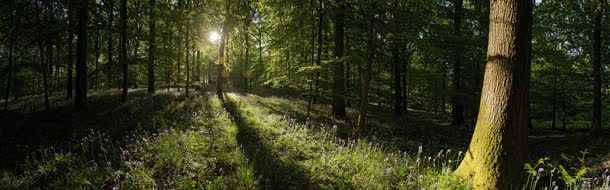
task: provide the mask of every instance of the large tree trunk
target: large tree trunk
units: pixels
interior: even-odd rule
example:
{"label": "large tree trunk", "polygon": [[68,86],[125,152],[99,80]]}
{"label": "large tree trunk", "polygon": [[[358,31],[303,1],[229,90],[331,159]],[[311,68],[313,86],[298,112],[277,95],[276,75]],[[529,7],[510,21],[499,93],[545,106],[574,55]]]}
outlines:
{"label": "large tree trunk", "polygon": [[345,101],[345,73],[343,56],[344,54],[344,17],[346,8],[344,1],[339,1],[338,4],[337,10],[335,14],[335,35],[334,33],[335,41],[335,51],[334,49],[335,59],[338,61],[333,64],[333,95],[332,112],[333,116],[337,118],[342,119],[346,118]]}
{"label": "large tree trunk", "polygon": [[[455,126],[465,126],[464,113],[464,109],[461,98],[462,91],[461,82],[461,57],[460,48],[456,46],[456,47],[453,51],[454,56],[453,71],[453,83],[454,91],[452,97],[452,124]],[[458,39],[461,35],[461,26],[462,10],[463,0],[455,0],[454,7],[455,5],[454,20],[454,34]]]}
{"label": "large tree trunk", "polygon": [[73,4],[71,0],[69,0],[68,3],[68,26],[67,33],[68,31],[67,48],[67,79],[66,98],[67,100],[72,98],[73,96],[73,31],[74,27],[73,12]]}
{"label": "large tree trunk", "polygon": [[366,65],[364,69],[364,79],[362,82],[360,102],[359,112],[357,124],[357,129],[358,133],[362,132],[366,122],[366,118],[368,102],[368,98],[369,86],[371,78],[371,68],[374,60],[375,50],[375,21],[376,5],[376,1],[373,1],[369,17],[367,33],[367,60]]}
{"label": "large tree trunk", "polygon": [[88,0],[79,0],[77,16],[78,16],[78,29],[77,33],[78,37],[77,46],[77,52],[76,75],[76,86],[75,101],[74,105],[77,110],[85,108],[87,100],[87,66],[86,62],[88,51],[88,33],[87,29],[88,25]]}
{"label": "large tree trunk", "polygon": [[532,0],[492,0],[491,5],[489,35],[487,58],[488,60],[485,71],[479,115],[474,133],[469,147],[461,164],[455,172],[457,176],[470,180],[476,189],[518,189],[524,178],[523,163],[527,161],[529,153],[527,145],[528,105],[529,84],[530,80],[532,7]]}
{"label": "large tree trunk", "polygon": [[149,25],[149,48],[148,63],[147,67],[148,73],[148,80],[147,91],[150,95],[155,93],[155,78],[154,67],[156,56],[155,57],[156,51],[156,43],[155,39],[156,37],[155,28],[156,30],[155,22],[156,24],[155,18],[156,20],[155,9],[156,5],[155,0],[149,0],[149,12],[150,16]]}
{"label": "large tree trunk", "polygon": [[596,131],[601,129],[602,124],[601,115],[601,46],[602,42],[601,35],[602,20],[605,0],[598,0],[597,14],[595,18],[594,39],[594,55],[593,59],[594,61],[593,66],[594,88],[593,118],[592,129]]}

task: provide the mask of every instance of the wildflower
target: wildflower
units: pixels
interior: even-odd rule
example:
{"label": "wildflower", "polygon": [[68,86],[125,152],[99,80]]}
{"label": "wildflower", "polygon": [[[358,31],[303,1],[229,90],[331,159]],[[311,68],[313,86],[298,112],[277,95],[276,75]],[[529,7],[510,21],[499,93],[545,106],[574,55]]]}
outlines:
{"label": "wildflower", "polygon": [[544,168],[539,168],[538,171],[538,173],[542,173],[544,170]]}
{"label": "wildflower", "polygon": [[385,169],[385,174],[391,174],[393,172],[393,168],[390,166]]}
{"label": "wildflower", "polygon": [[421,154],[423,151],[423,147],[420,145],[418,148],[418,154]]}

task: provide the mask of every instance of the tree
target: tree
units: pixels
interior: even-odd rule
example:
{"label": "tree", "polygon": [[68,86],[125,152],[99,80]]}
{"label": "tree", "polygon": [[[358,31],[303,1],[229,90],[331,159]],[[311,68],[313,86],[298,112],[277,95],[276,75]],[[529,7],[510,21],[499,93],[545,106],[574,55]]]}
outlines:
{"label": "tree", "polygon": [[250,40],[249,27],[252,20],[252,17],[250,11],[250,0],[246,0],[246,11],[247,9],[246,16],[244,26],[245,46],[245,63],[244,68],[245,66],[245,71],[242,73],[244,89],[247,92],[249,88],[249,78],[251,77],[250,64],[249,50],[250,48]]}
{"label": "tree", "polygon": [[122,89],[121,102],[125,102],[127,100],[128,76],[127,50],[126,46],[127,40],[127,36],[126,32],[127,28],[127,0],[121,0],[120,5],[120,15],[121,19],[120,22],[120,56],[119,60],[120,64],[122,67],[122,74],[123,72],[122,81]]}
{"label": "tree", "polygon": [[67,60],[68,64],[67,69],[67,78],[66,99],[71,99],[73,96],[73,42],[73,29],[74,29],[72,4],[73,4],[71,0],[68,0],[67,4],[68,8],[67,13],[68,11],[68,25],[67,32],[68,30],[67,49]]}
{"label": "tree", "polygon": [[522,184],[523,164],[528,158],[527,139],[528,113],[528,103],[531,51],[532,0],[491,0],[489,35],[487,57],[488,61],[486,66],[479,112],[476,127],[471,142],[463,160],[454,174],[472,181],[476,189],[514,189],[518,184]]}
{"label": "tree", "polygon": [[149,32],[150,30],[149,37],[149,52],[147,70],[148,68],[148,85],[147,92],[151,94],[155,94],[155,78],[154,67],[156,56],[155,57],[156,52],[155,33],[155,24],[156,20],[155,13],[155,0],[149,0],[149,16],[150,14],[149,23]]}
{"label": "tree", "polygon": [[221,99],[223,99],[222,90],[223,76],[223,72],[225,69],[224,65],[225,61],[225,46],[228,40],[227,41],[228,36],[229,14],[230,7],[231,6],[227,5],[226,13],[224,21],[220,38],[220,45],[218,51],[219,51],[218,56],[218,62],[217,79],[216,84],[217,96]]}
{"label": "tree", "polygon": [[594,88],[593,118],[592,127],[593,130],[600,130],[602,125],[601,112],[601,46],[602,42],[601,35],[601,29],[602,25],[601,25],[603,17],[605,0],[598,0],[597,13],[595,18],[594,35],[594,49],[593,66]]}
{"label": "tree", "polygon": [[337,9],[335,13],[335,35],[334,33],[335,41],[335,47],[334,51],[335,57],[335,61],[333,64],[333,92],[332,113],[334,117],[342,119],[346,117],[345,104],[345,73],[343,56],[344,52],[344,26],[345,2],[340,0],[336,3],[338,3]]}
{"label": "tree", "polygon": [[189,97],[190,79],[190,64],[189,59],[190,53],[190,43],[189,36],[190,30],[187,26],[186,30],[185,39],[185,57],[186,75],[186,79],[185,96],[188,97]]}
{"label": "tree", "polygon": [[107,12],[108,16],[107,31],[108,39],[107,46],[108,44],[107,51],[107,58],[106,73],[107,77],[108,87],[112,87],[112,73],[113,57],[114,59],[113,52],[113,48],[114,48],[113,44],[114,38],[113,40],[114,28],[114,9],[115,1],[113,0],[108,0],[107,3]]}
{"label": "tree", "polygon": [[[464,113],[464,108],[462,104],[463,100],[460,95],[462,94],[462,85],[461,78],[462,80],[461,62],[460,47],[456,47],[453,51],[454,60],[453,67],[453,84],[454,90],[452,98],[452,122],[454,126],[465,126]],[[455,5],[454,18],[454,34],[458,39],[461,35],[461,31],[462,11],[463,0],[455,0],[454,7]]]}
{"label": "tree", "polygon": [[74,105],[77,110],[85,108],[87,101],[87,65],[86,61],[88,53],[88,4],[88,0],[78,0],[78,9],[77,13],[78,21],[78,29],[77,34],[78,38],[77,45],[77,52],[76,75],[76,86],[75,101]]}
{"label": "tree", "polygon": [[362,82],[360,102],[359,112],[357,124],[357,128],[358,132],[361,132],[366,122],[366,115],[367,113],[369,86],[371,78],[371,72],[375,54],[375,23],[376,5],[376,1],[371,2],[370,14],[368,17],[367,42],[367,60],[366,65],[364,71],[364,79]]}

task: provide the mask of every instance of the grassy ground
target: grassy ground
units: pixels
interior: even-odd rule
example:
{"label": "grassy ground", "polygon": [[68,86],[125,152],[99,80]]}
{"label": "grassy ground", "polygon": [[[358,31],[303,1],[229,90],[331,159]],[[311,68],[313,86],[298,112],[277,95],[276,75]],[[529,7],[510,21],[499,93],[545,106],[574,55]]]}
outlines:
{"label": "grassy ground", "polygon": [[[468,184],[451,175],[468,143],[471,133],[470,129],[457,129],[446,126],[446,117],[440,114],[411,110],[407,116],[395,117],[389,111],[373,106],[368,126],[362,136],[354,138],[352,121],[337,121],[329,116],[330,107],[323,102],[316,104],[308,119],[305,98],[291,91],[261,89],[248,93],[233,92],[225,94],[222,100],[207,91],[198,92],[188,98],[177,92],[165,92],[150,96],[139,90],[133,90],[127,103],[118,103],[119,92],[113,90],[92,92],[87,111],[72,113],[70,102],[62,101],[61,96],[52,96],[53,110],[49,112],[41,111],[40,97],[26,97],[11,103],[12,112],[0,115],[5,127],[0,128],[1,162],[0,189],[190,189],[470,189]],[[569,136],[563,133],[554,136],[546,132],[532,133],[531,148],[535,157],[549,157],[559,161],[562,152],[573,156],[591,144],[589,156],[594,158],[586,166],[596,166],[600,172],[608,155],[609,141],[586,134]],[[356,110],[348,109],[349,118],[356,118]]]}

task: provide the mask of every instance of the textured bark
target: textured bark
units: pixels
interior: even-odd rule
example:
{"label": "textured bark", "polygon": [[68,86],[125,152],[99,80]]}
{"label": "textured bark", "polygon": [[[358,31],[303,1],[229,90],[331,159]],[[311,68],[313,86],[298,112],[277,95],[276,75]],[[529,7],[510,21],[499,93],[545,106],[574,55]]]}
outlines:
{"label": "textured bark", "polygon": [[523,163],[528,160],[527,138],[528,114],[528,100],[530,76],[531,48],[532,0],[492,0],[491,5],[488,49],[487,56],[488,60],[485,71],[479,115],[473,137],[463,160],[455,174],[471,181],[476,189],[518,189],[524,178]]}
{"label": "textured bark", "polygon": [[[461,66],[461,56],[460,47],[456,47],[453,51],[454,60],[453,67],[453,83],[452,108],[452,124],[455,126],[465,126],[464,111],[463,100],[461,99],[462,89],[461,78],[462,80]],[[458,39],[461,35],[462,10],[463,0],[455,0],[454,7],[455,5],[454,18],[454,34]]]}
{"label": "textured bark", "polygon": [[77,18],[78,16],[78,29],[77,33],[78,37],[77,46],[76,78],[75,101],[74,105],[77,110],[86,108],[87,98],[87,65],[86,61],[88,53],[88,32],[87,28],[88,24],[88,0],[79,0],[78,7]]}
{"label": "textured bark", "polygon": [[367,33],[367,60],[366,65],[364,69],[364,81],[362,81],[361,93],[360,102],[359,112],[357,124],[357,131],[360,132],[363,130],[366,122],[366,116],[368,109],[368,94],[371,77],[372,64],[373,64],[375,52],[375,19],[376,5],[376,1],[373,1],[369,17]]}
{"label": "textured bark", "polygon": [[600,130],[602,125],[601,114],[601,46],[602,42],[601,35],[602,20],[605,0],[598,0],[597,14],[595,18],[594,35],[594,55],[593,59],[594,61],[593,66],[594,88],[593,118],[592,125],[592,130]]}
{"label": "textured bark", "polygon": [[345,72],[343,56],[344,56],[344,16],[346,9],[344,1],[337,1],[338,6],[335,15],[335,31],[334,35],[335,39],[335,47],[334,52],[335,56],[335,60],[338,60],[333,65],[333,93],[332,112],[333,116],[337,118],[342,119],[346,118],[345,101]]}
{"label": "textured bark", "polygon": [[147,92],[151,94],[155,93],[155,78],[154,67],[156,56],[155,57],[156,51],[156,43],[155,39],[156,37],[155,28],[156,30],[155,21],[156,17],[155,13],[155,9],[156,5],[155,0],[149,0],[149,16],[150,14],[149,21],[149,50],[147,70],[148,70],[148,78]]}

